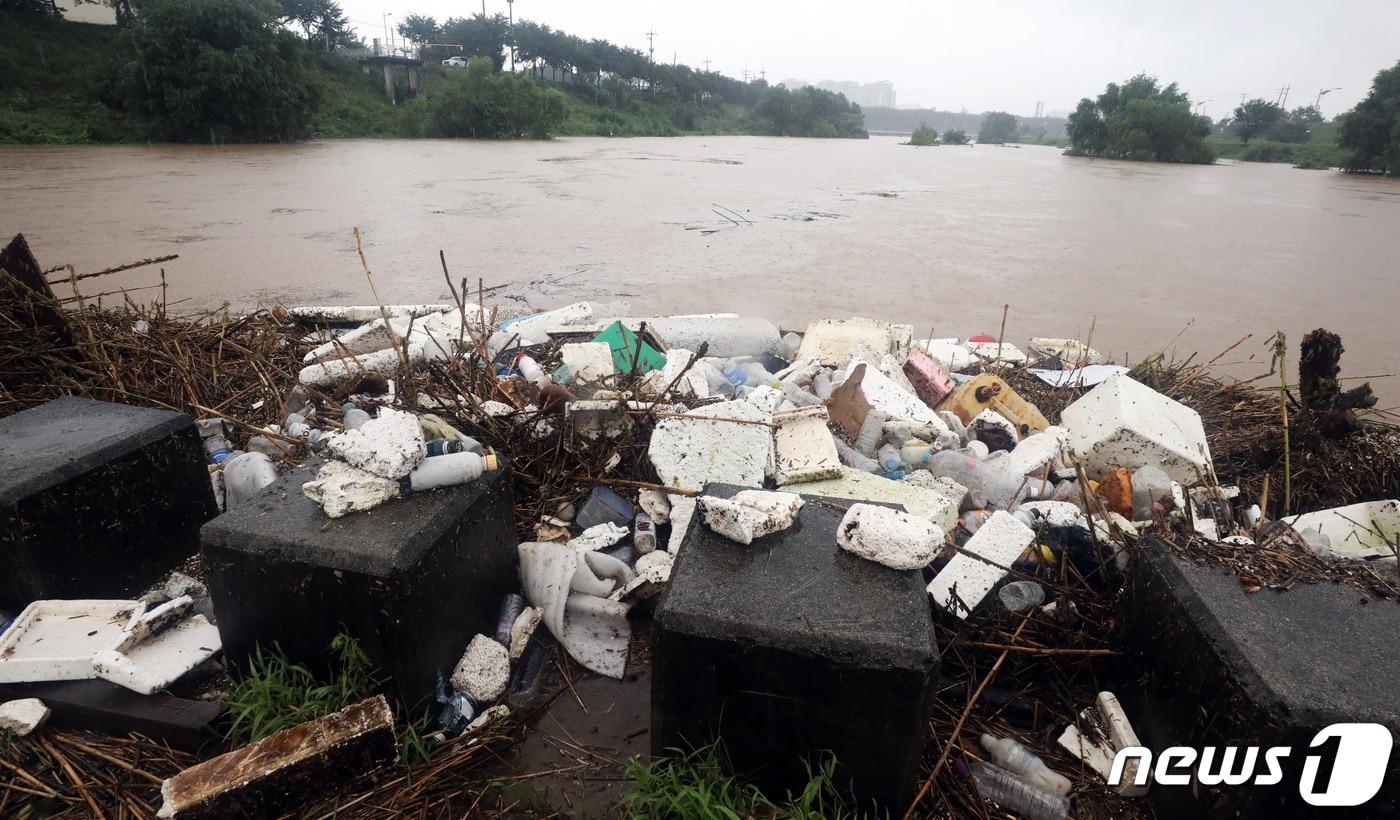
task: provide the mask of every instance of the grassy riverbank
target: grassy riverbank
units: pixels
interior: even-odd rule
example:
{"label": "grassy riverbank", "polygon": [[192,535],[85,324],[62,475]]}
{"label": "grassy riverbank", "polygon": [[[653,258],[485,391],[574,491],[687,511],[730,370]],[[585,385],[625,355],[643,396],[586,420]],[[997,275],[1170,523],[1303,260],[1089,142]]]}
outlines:
{"label": "grassy riverbank", "polygon": [[[132,32],[122,28],[0,13],[0,143],[73,144],[161,140],[162,126],[154,118],[133,113],[123,97],[122,76],[133,69],[136,43]],[[816,113],[800,92],[782,92],[776,101],[769,99],[775,91],[755,87],[751,106],[713,98],[694,103],[644,89],[597,88],[584,79],[564,85],[537,80],[511,87],[523,94],[530,86],[542,90],[562,114],[547,131],[553,134],[585,136],[646,136],[779,134],[862,137],[859,113]],[[461,100],[464,70],[428,63],[421,70],[419,98],[395,106],[387,102],[379,70],[368,72],[348,58],[307,49],[304,72],[317,100],[307,132],[323,138],[432,137],[464,135],[443,132],[442,95]],[[407,97],[406,79],[400,71],[400,99]],[[502,103],[495,98],[477,102],[483,107]]]}

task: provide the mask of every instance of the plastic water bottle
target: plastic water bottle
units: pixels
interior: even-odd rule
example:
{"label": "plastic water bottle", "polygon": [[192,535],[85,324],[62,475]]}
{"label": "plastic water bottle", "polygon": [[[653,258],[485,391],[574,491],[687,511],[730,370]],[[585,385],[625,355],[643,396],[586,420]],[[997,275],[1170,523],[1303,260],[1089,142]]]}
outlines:
{"label": "plastic water bottle", "polygon": [[928,461],[928,468],[933,475],[950,478],[969,489],[969,495],[1003,509],[1011,508],[1024,489],[1024,480],[991,465],[965,455],[963,451],[942,451],[931,455]]}
{"label": "plastic water bottle", "polygon": [[657,541],[654,522],[646,512],[639,512],[634,520],[633,546],[639,555],[644,555],[655,551],[657,547]]}
{"label": "plastic water bottle", "polygon": [[496,456],[491,454],[483,456],[467,452],[460,452],[425,459],[405,478],[400,480],[401,489],[405,494],[443,487],[459,485],[479,478],[484,472],[493,471],[498,467]]}
{"label": "plastic water bottle", "polygon": [[195,422],[203,441],[203,445],[211,462],[215,464],[221,464],[232,456],[232,452],[225,434],[225,428],[223,419],[205,419]]}
{"label": "plastic water bottle", "polygon": [[1058,795],[1064,795],[1068,793],[1072,785],[1069,779],[1053,771],[1032,751],[1012,738],[1001,738],[988,734],[983,734],[980,738],[981,745],[989,752],[998,765],[1031,783],[1046,789]]}
{"label": "plastic water bottle", "polygon": [[840,461],[847,466],[866,472],[873,473],[879,472],[880,468],[878,463],[849,445],[839,437],[833,437]]}
{"label": "plastic water bottle", "polygon": [[885,444],[878,449],[877,454],[877,458],[880,465],[886,473],[901,469],[902,464],[900,451],[890,444]]}
{"label": "plastic water bottle", "polygon": [[824,371],[818,373],[813,377],[812,384],[812,391],[816,396],[824,401],[830,397],[834,389],[830,375]]}
{"label": "plastic water bottle", "polygon": [[350,430],[358,429],[371,418],[368,412],[355,406],[353,403],[347,402],[342,405],[342,421],[345,429]]}
{"label": "plastic water bottle", "polygon": [[818,405],[822,403],[821,399],[811,392],[792,382],[781,382],[780,388],[788,400],[798,407]]}
{"label": "plastic water bottle", "polygon": [[224,464],[225,502],[227,509],[234,509],[255,496],[260,490],[276,481],[277,472],[270,458],[266,454],[234,451]]}
{"label": "plastic water bottle", "polygon": [[1005,585],[998,593],[998,597],[1006,608],[1013,613],[1018,613],[1040,605],[1044,602],[1045,596],[1043,587],[1038,583],[1030,581],[1015,581]]}
{"label": "plastic water bottle", "polygon": [[524,609],[524,600],[522,596],[516,593],[506,594],[501,604],[495,636],[496,641],[506,647],[510,648],[512,628],[516,620]]}
{"label": "plastic water bottle", "polygon": [[900,450],[900,457],[906,465],[916,468],[920,468],[927,464],[932,454],[938,451],[936,446],[914,439],[904,444]]}
{"label": "plastic water bottle", "polygon": [[1025,820],[1063,820],[1068,814],[1068,800],[1063,796],[1021,779],[1011,772],[993,765],[981,762],[973,762],[970,767],[980,795],[1018,814]]}
{"label": "plastic water bottle", "polygon": [[543,369],[531,356],[522,354],[516,361],[516,367],[524,378],[537,386],[542,386],[548,378]]}
{"label": "plastic water bottle", "polygon": [[853,446],[858,451],[868,457],[874,455],[881,436],[884,424],[887,418],[885,414],[877,410],[872,409],[867,413]]}

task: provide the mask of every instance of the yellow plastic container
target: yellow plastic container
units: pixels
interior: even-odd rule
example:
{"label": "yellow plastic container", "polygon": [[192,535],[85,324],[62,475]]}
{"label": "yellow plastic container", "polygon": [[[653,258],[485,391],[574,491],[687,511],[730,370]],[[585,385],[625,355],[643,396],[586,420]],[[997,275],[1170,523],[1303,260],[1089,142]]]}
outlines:
{"label": "yellow plastic container", "polygon": [[1035,406],[1022,398],[1002,379],[990,373],[984,373],[977,376],[971,381],[957,388],[940,403],[937,409],[953,412],[966,425],[984,410],[991,409],[1011,421],[1022,438],[1032,433],[1042,431],[1049,426],[1047,421]]}

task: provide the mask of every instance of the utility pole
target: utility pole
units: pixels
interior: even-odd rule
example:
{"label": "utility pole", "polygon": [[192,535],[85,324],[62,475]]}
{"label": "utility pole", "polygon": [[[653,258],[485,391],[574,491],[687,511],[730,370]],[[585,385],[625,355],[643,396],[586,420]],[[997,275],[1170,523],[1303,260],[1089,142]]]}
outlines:
{"label": "utility pole", "polygon": [[387,18],[393,14],[385,11],[382,16],[383,25],[385,34],[385,41],[389,46],[392,53],[392,41],[390,37],[390,30],[387,24]]}
{"label": "utility pole", "polygon": [[654,37],[658,34],[654,30],[650,30],[644,34],[648,37],[649,45],[649,62],[654,63]]}
{"label": "utility pole", "polygon": [[766,69],[761,69],[759,73],[762,81],[766,82]]}

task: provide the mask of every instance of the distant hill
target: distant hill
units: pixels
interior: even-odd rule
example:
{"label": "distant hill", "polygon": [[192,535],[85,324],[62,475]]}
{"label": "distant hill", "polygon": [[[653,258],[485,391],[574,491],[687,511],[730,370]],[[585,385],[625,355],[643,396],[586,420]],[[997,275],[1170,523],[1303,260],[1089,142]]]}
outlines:
{"label": "distant hill", "polygon": [[[919,126],[925,124],[941,132],[954,128],[962,129],[974,136],[980,128],[984,113],[963,113],[933,109],[899,109],[883,107],[863,107],[866,130],[872,133],[882,132],[887,133],[910,134]],[[1065,118],[1046,118],[1017,117],[1023,134],[1054,139],[1065,136]]]}

